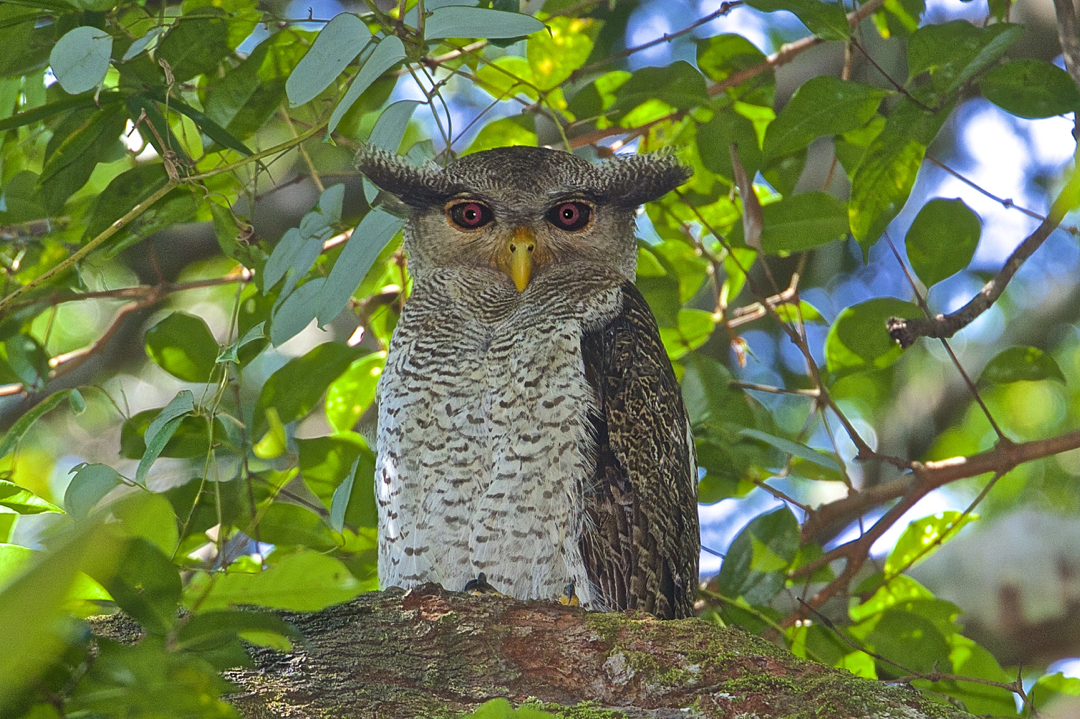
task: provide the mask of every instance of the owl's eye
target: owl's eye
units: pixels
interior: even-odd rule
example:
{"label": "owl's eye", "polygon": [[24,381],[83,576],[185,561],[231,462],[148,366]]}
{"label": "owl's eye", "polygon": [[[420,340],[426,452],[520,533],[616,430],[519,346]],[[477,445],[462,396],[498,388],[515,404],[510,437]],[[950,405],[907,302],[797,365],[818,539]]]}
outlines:
{"label": "owl's eye", "polygon": [[470,230],[478,229],[490,223],[493,219],[493,214],[489,208],[479,202],[461,202],[449,207],[449,216],[452,222],[461,229]]}
{"label": "owl's eye", "polygon": [[581,229],[589,223],[591,217],[592,207],[585,202],[575,201],[560,203],[548,212],[546,218],[553,226],[566,231],[573,231]]}

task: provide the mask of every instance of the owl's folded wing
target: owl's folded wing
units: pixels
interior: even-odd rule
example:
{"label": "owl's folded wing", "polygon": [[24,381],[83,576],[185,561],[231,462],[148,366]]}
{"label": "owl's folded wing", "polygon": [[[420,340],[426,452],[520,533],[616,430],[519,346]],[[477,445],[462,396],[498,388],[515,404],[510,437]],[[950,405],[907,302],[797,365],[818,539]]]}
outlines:
{"label": "owl's folded wing", "polygon": [[586,527],[580,544],[588,574],[608,610],[641,609],[665,619],[691,616],[697,583],[700,542],[696,495],[697,473],[693,441],[679,386],[648,305],[633,283],[622,286],[622,310],[608,323],[581,337],[586,375],[599,396],[598,412],[592,417],[597,443],[596,468],[591,482],[585,488]]}

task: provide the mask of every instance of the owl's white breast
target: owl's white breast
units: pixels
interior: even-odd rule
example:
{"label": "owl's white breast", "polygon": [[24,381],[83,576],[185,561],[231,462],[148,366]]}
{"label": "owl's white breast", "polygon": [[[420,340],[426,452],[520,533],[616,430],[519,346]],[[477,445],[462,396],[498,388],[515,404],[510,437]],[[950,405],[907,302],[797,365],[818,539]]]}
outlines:
{"label": "owl's white breast", "polygon": [[413,294],[395,331],[385,371],[381,377],[376,490],[380,519],[379,585],[408,587],[431,580],[458,591],[481,571],[498,591],[520,598],[555,598],[570,581],[586,606],[591,594],[578,546],[582,528],[582,486],[592,472],[594,444],[589,417],[597,398],[585,378],[580,345],[582,331],[613,313],[618,301],[617,278],[597,282],[592,292],[567,298],[558,276],[542,278],[521,295],[483,273],[467,275],[457,272],[429,277]]}

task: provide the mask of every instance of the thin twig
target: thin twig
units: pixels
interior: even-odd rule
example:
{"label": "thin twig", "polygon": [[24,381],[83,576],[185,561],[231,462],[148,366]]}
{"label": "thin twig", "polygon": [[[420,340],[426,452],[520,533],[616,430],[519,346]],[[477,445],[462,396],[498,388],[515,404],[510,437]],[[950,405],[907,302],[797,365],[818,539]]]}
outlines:
{"label": "thin twig", "polygon": [[1080,170],[1074,170],[1071,177],[1052,205],[1046,219],[1015,249],[997,275],[985,284],[978,294],[962,308],[950,314],[940,314],[933,317],[912,319],[890,318],[887,324],[890,335],[905,348],[909,347],[920,337],[949,338],[972,322],[995,303],[1019,268],[1043,243],[1058,226],[1065,214],[1080,204]]}
{"label": "thin twig", "polygon": [[[952,349],[946,338],[941,338],[941,342],[955,367],[1000,441],[1011,441],[1002,431],[984,402],[976,386]],[[887,230],[883,235],[893,255],[905,276],[917,300],[918,304],[927,318],[931,318],[932,314],[925,297],[920,291],[911,273],[901,257]]]}
{"label": "thin twig", "polygon": [[729,2],[723,2],[719,9],[672,33],[665,33],[661,36],[645,43],[612,54],[591,64],[580,67],[570,75],[569,82],[574,82],[587,73],[610,64],[615,61],[629,56],[652,47],[671,41],[692,31],[729,13],[734,9],[743,5],[743,0],[733,0]]}

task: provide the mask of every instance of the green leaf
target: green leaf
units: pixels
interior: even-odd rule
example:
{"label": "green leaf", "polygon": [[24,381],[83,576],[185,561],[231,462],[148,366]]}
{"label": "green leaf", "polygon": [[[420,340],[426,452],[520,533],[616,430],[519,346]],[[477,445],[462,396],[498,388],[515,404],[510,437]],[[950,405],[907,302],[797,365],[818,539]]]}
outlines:
{"label": "green leaf", "polygon": [[127,542],[113,572],[106,573],[90,572],[91,576],[103,585],[122,610],[138,622],[146,631],[164,635],[178,620],[178,607],[181,596],[181,581],[178,568],[158,547],[144,538],[136,537]]}
{"label": "green leaf", "polygon": [[474,712],[462,718],[465,719],[556,719],[556,715],[535,708],[524,706],[515,709],[507,699],[497,698],[488,701],[479,706]]}
{"label": "green leaf", "polygon": [[980,80],[979,87],[984,97],[1008,112],[1023,118],[1042,118],[1080,111],[1080,88],[1067,72],[1048,62],[1032,59],[1018,59],[1007,62],[992,69]]}
{"label": "green leaf", "polygon": [[802,444],[753,429],[742,429],[740,435],[757,439],[775,447],[785,453],[812,463],[827,470],[838,472],[841,470],[840,466],[830,454],[819,451]]}
{"label": "green leaf", "polygon": [[[85,240],[95,237],[111,225],[130,209],[161,189],[169,180],[163,165],[158,163],[140,165],[116,175],[96,198],[83,236]],[[129,224],[111,240],[110,248],[113,252],[172,224],[190,219],[198,209],[190,189],[178,187]]]}
{"label": "green leaf", "polygon": [[357,470],[362,459],[358,455],[349,472],[342,483],[335,489],[331,501],[330,525],[337,533],[342,533],[344,529],[346,514],[353,492]]}
{"label": "green leaf", "polygon": [[788,507],[782,507],[754,518],[735,538],[726,555],[717,578],[721,593],[729,597],[742,597],[751,604],[765,604],[783,589],[788,568],[795,557],[799,547],[799,524]]}
{"label": "green leaf", "polygon": [[698,70],[685,61],[679,60],[665,67],[647,67],[637,70],[616,92],[615,109],[623,111],[629,111],[650,100],[659,100],[677,109],[687,109],[708,103],[709,99],[705,79]]}
{"label": "green leaf", "polygon": [[[284,639],[285,647],[276,644],[273,648],[287,652],[292,650],[292,642],[303,643],[304,639],[298,630],[276,614],[246,610],[215,610],[200,612],[192,616],[177,630],[175,651],[192,651],[197,652],[210,650],[237,636],[241,636],[250,641],[252,635],[264,636],[269,633]],[[265,642],[257,642],[265,646]]]}
{"label": "green leaf", "polygon": [[893,577],[885,583],[882,574],[877,574],[870,577],[857,588],[856,594],[864,594],[880,584],[871,597],[860,604],[853,603],[849,608],[849,615],[853,621],[858,622],[883,612],[888,608],[919,600],[934,600],[933,594],[911,577],[902,574]]}
{"label": "green leaf", "polygon": [[151,43],[155,41],[166,28],[162,26],[154,26],[141,37],[133,42],[124,53],[120,62],[127,62],[140,54],[144,51],[150,48]]}
{"label": "green leaf", "polygon": [[681,357],[690,351],[699,347],[708,340],[716,326],[716,320],[711,312],[695,309],[681,309],[678,313],[677,320],[678,324],[677,328],[660,327],[660,335],[670,359],[675,360]]}
{"label": "green leaf", "polygon": [[39,180],[39,184],[46,208],[54,215],[59,212],[68,198],[86,183],[98,162],[103,161],[107,153],[116,147],[127,120],[124,110],[113,103],[100,109],[95,107],[79,108],[66,115],[52,129],[53,133],[46,147],[44,166]]}
{"label": "green leaf", "polygon": [[461,155],[467,155],[499,147],[516,146],[537,146],[537,136],[535,128],[535,116],[528,114],[521,114],[492,122],[482,128],[468,148]]}
{"label": "green leaf", "polygon": [[1051,379],[1066,383],[1065,376],[1054,358],[1040,349],[1033,347],[1015,346],[1000,352],[985,366],[978,380],[979,384],[1003,384],[1021,381],[1035,381]]}
{"label": "green leaf", "polygon": [[845,81],[829,76],[819,76],[809,80],[798,89],[784,108],[769,126],[764,137],[763,150],[766,157],[777,157],[802,149],[821,136],[841,134],[863,126],[874,117],[881,102],[888,93],[883,90],[851,81]]}
{"label": "green leaf", "polygon": [[846,204],[827,193],[812,191],[791,196],[762,207],[764,225],[761,240],[763,251],[767,254],[777,254],[811,249],[832,241],[846,238],[848,233],[848,218]]}
{"label": "green leaf", "polygon": [[482,37],[490,39],[523,37],[544,29],[544,24],[535,18],[524,14],[471,7],[453,6],[443,6],[435,9],[424,22],[424,34],[425,40],[448,38],[467,38]]}
{"label": "green leaf", "polygon": [[311,47],[290,74],[285,86],[291,107],[302,105],[314,99],[336,79],[371,39],[372,35],[366,24],[355,14],[343,12],[331,19],[319,33]]}
{"label": "green leaf", "polygon": [[948,659],[950,648],[941,630],[930,620],[914,612],[891,607],[883,612],[871,631],[862,638],[873,651],[913,671],[929,673]]}
{"label": "green leaf", "polygon": [[698,130],[698,148],[704,166],[709,170],[725,178],[730,182],[734,183],[734,170],[729,149],[732,144],[737,145],[737,155],[748,177],[754,176],[763,164],[763,157],[758,144],[758,137],[751,121],[732,110],[717,111],[710,121],[700,126]]}
{"label": "green leaf", "polygon": [[366,215],[346,242],[316,300],[315,315],[321,327],[336,317],[347,304],[349,299],[366,276],[384,248],[403,227],[404,220],[382,210],[373,210]]}
{"label": "green leaf", "polygon": [[[741,35],[729,34],[722,34],[697,40],[696,57],[697,65],[701,72],[713,82],[722,82],[736,72],[754,67],[766,61],[766,56],[752,43]],[[774,83],[771,69],[760,76]]]}
{"label": "green leaf", "polygon": [[887,578],[904,571],[922,562],[947,541],[952,538],[965,526],[972,521],[978,519],[978,515],[966,514],[955,511],[946,511],[911,522],[889,554],[884,567],[884,573]]}
{"label": "green leaf", "polygon": [[[414,100],[401,100],[390,105],[380,114],[367,140],[368,144],[384,149],[393,154],[398,154],[404,136],[410,120],[416,109],[422,103]],[[371,197],[368,202],[375,198]]]}
{"label": "green leaf", "polygon": [[748,0],[748,5],[763,12],[771,12],[779,10],[785,10],[795,14],[812,33],[825,40],[847,40],[850,36],[850,27],[843,7],[840,3],[822,2],[818,0]]}
{"label": "green leaf", "polygon": [[155,54],[156,59],[166,61],[176,81],[183,82],[201,74],[211,74],[218,69],[219,63],[233,51],[229,46],[229,22],[220,8],[208,6],[185,13],[183,20],[175,23],[159,44]]}
{"label": "green leaf", "polygon": [[[374,455],[367,447],[362,437],[354,432],[344,431],[332,436],[295,440],[299,450],[298,463],[302,479],[307,486],[328,508],[332,507],[332,498],[342,483],[347,481],[358,458],[362,457],[364,461],[355,469],[364,477],[371,478],[374,474]],[[373,482],[366,482],[370,490],[373,486]]]}
{"label": "green leaf", "polygon": [[587,30],[595,21],[583,18],[553,17],[546,22],[548,33],[539,32],[529,38],[526,53],[534,84],[541,90],[550,90],[560,85],[587,61],[593,48],[593,42]]}
{"label": "green leaf", "polygon": [[[160,88],[154,87],[147,90],[148,95],[160,103],[188,117],[195,123],[199,130],[221,146],[235,151],[244,156],[250,156],[254,153],[237,138],[207,115],[195,108],[183,102],[171,97],[167,98]],[[174,144],[174,150],[178,147]]]}
{"label": "green leaf", "polygon": [[912,318],[924,316],[922,311],[912,303],[889,297],[881,297],[851,306],[841,312],[831,326],[825,342],[825,354],[828,370],[836,377],[861,371],[885,369],[899,359],[903,351],[895,340],[887,333],[886,322],[890,317]]}
{"label": "green leaf", "polygon": [[85,518],[99,501],[113,489],[123,483],[123,479],[113,468],[103,464],[92,464],[82,463],[70,470],[74,475],[71,479],[65,492],[64,505],[68,513],[77,519]]}
{"label": "green leaf", "polygon": [[1036,707],[1047,706],[1056,695],[1074,696],[1080,696],[1080,677],[1066,677],[1061,672],[1040,677],[1029,691],[1029,697]]}
{"label": "green leaf", "polygon": [[923,206],[910,228],[905,239],[908,257],[916,274],[928,288],[968,266],[974,254],[981,235],[981,222],[979,216],[961,200],[933,199]]}
{"label": "green leaf", "polygon": [[11,482],[4,480],[0,480],[0,506],[22,515],[45,513],[63,513],[62,509],[36,495],[31,491]]}
{"label": "green leaf", "polygon": [[271,344],[279,346],[305,329],[316,317],[318,299],[325,285],[326,279],[317,277],[296,288],[273,312],[270,333]]}
{"label": "green leaf", "polygon": [[8,584],[28,567],[38,553],[38,552],[30,548],[12,544],[0,543],[0,589]]}
{"label": "green leaf", "polygon": [[92,107],[98,107],[124,100],[124,96],[121,92],[109,91],[101,91],[96,97],[89,95],[74,97],[66,97],[60,100],[46,104],[36,108],[15,114],[0,121],[0,133],[48,119],[73,109]]}
{"label": "green leaf", "polygon": [[347,371],[334,381],[328,388],[325,404],[327,420],[332,429],[337,432],[351,431],[364,413],[374,402],[377,385],[385,364],[386,352],[376,352],[353,362]]}
{"label": "green leaf", "polygon": [[877,240],[903,207],[907,200],[928,146],[951,111],[951,107],[940,108],[935,112],[924,111],[907,98],[902,98],[894,108],[880,134],[871,142],[854,174],[848,209],[851,232],[867,253],[870,245]]}
{"label": "green leaf", "polygon": [[535,101],[539,96],[533,83],[532,72],[527,60],[519,56],[508,55],[497,58],[494,62],[484,64],[477,72],[478,85],[494,97],[500,99],[508,99],[517,95],[523,94]]}
{"label": "green leaf", "polygon": [[367,351],[360,348],[350,347],[338,341],[318,345],[303,356],[292,359],[268,378],[263,387],[256,403],[253,422],[254,436],[259,437],[266,431],[265,411],[270,408],[276,409],[282,423],[288,423],[305,415],[314,408],[330,383],[342,374],[354,360]]}
{"label": "green leaf", "polygon": [[[968,712],[981,716],[1012,716],[1016,710],[1015,694],[1001,687],[990,686],[974,681],[946,680],[924,685],[930,690],[961,702]],[[1012,682],[1014,678],[1005,672],[991,653],[963,635],[953,633],[945,637],[951,649],[949,659],[952,665],[952,672],[958,675],[1004,683]],[[925,688],[921,682],[918,688]],[[1044,706],[1041,702],[1034,706]],[[1034,696],[1029,690],[1029,697]]]}
{"label": "green leaf", "polygon": [[914,79],[923,72],[929,71],[933,88],[941,96],[950,97],[974,76],[999,58],[1011,45],[1023,36],[1023,25],[1004,23],[997,23],[984,28],[977,27],[966,21],[956,20],[946,23],[921,27],[909,38],[907,53],[910,78]]}
{"label": "green leaf", "polygon": [[70,390],[62,390],[51,395],[20,416],[11,427],[0,442],[0,459],[10,453],[34,423],[42,416],[56,407],[68,398]]}
{"label": "green leaf", "polygon": [[106,31],[90,26],[80,26],[71,30],[58,40],[50,54],[50,66],[59,83],[68,94],[76,95],[90,90],[98,86],[104,79],[108,70],[113,43],[113,39]]}
{"label": "green leaf", "polygon": [[202,318],[183,312],[174,312],[163,319],[146,332],[145,341],[148,356],[165,371],[184,381],[204,383],[208,381],[216,365],[219,347],[206,323]]}
{"label": "green leaf", "polygon": [[327,552],[337,548],[339,543],[322,517],[306,507],[277,500],[269,506],[259,520],[259,541],[283,547],[294,546],[307,547],[317,551]]}
{"label": "green leaf", "polygon": [[787,303],[776,306],[775,310],[781,321],[792,323],[801,322],[824,323],[825,319],[817,308],[803,300],[799,300],[798,307]]}
{"label": "green leaf", "polygon": [[147,473],[183,420],[185,416],[194,412],[194,405],[193,394],[188,390],[181,390],[149,425],[145,434],[146,449],[140,461],[136,474],[136,482],[144,485]]}
{"label": "green leaf", "polygon": [[334,109],[327,126],[327,139],[331,135],[345,114],[366,90],[385,72],[406,58],[405,48],[400,39],[395,36],[388,36],[380,40],[361,67],[342,100]]}
{"label": "green leaf", "polygon": [[294,552],[278,559],[272,555],[267,561],[267,570],[255,572],[231,571],[217,574],[212,581],[210,576],[201,572],[194,577],[186,590],[186,603],[200,599],[199,610],[223,609],[241,605],[256,605],[276,609],[304,612],[318,611],[328,606],[350,600],[362,591],[361,584],[338,559],[310,550]]}

